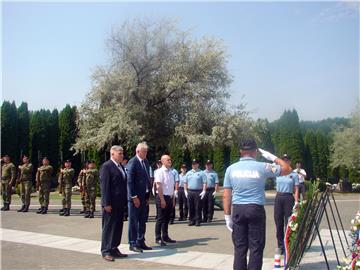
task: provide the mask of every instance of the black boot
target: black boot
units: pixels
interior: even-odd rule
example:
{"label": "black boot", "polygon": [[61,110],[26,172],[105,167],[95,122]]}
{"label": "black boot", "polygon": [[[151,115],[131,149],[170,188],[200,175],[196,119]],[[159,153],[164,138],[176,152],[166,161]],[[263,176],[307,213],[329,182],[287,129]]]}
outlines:
{"label": "black boot", "polygon": [[45,207],[41,206],[36,213],[39,214],[41,214],[44,208]]}
{"label": "black boot", "polygon": [[84,215],[84,218],[89,218],[90,216],[90,211],[86,211]]}
{"label": "black boot", "polygon": [[2,211],[9,211],[10,209],[9,205],[11,204],[7,203],[4,203],[4,210]]}
{"label": "black boot", "polygon": [[60,210],[59,214],[60,216],[64,216],[67,210],[67,208],[64,208]]}
{"label": "black boot", "polygon": [[64,216],[69,216],[70,214],[70,208],[66,208],[64,212]]}
{"label": "black boot", "polygon": [[59,210],[59,214],[64,212],[65,210],[65,208],[63,208]]}
{"label": "black boot", "polygon": [[22,212],[28,212],[29,208],[29,204],[28,206],[27,204]]}
{"label": "black boot", "polygon": [[40,213],[43,214],[47,214],[48,207],[44,207],[42,212]]}
{"label": "black boot", "polygon": [[92,210],[89,215],[89,218],[94,218],[94,212]]}
{"label": "black boot", "polygon": [[80,214],[85,214],[86,213],[86,209],[85,206],[81,212],[80,210]]}
{"label": "black boot", "polygon": [[19,212],[23,212],[24,208],[25,210],[25,205],[21,205],[23,206],[18,210],[16,211]]}

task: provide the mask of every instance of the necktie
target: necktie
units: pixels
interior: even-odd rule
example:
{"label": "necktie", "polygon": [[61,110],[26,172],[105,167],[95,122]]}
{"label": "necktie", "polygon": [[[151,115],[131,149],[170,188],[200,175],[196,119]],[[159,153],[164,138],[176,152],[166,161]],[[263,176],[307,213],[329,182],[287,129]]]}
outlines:
{"label": "necktie", "polygon": [[117,165],[123,177],[125,178],[125,176],[126,176],[124,171],[121,165],[122,164],[119,164]]}
{"label": "necktie", "polygon": [[[141,162],[142,166],[145,171],[148,178],[148,182],[150,179],[150,178],[147,170],[145,164],[144,160],[141,160]],[[146,187],[146,192],[149,192],[149,182]]]}

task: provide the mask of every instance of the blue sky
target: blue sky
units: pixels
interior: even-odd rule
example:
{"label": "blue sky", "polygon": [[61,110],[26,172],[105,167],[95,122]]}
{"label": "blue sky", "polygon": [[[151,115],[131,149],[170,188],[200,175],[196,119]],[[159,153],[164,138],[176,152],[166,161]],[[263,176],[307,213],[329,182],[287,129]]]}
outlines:
{"label": "blue sky", "polygon": [[229,90],[232,96],[230,103],[235,104],[244,102],[254,118],[267,118],[271,120],[278,119],[284,110],[295,108],[301,120],[319,120],[329,117],[348,116],[359,97],[359,4],[355,2],[350,3],[338,2],[194,2],[171,3],[173,2],[139,3],[114,2],[108,3],[74,3],[70,2],[56,3],[2,2],[2,99],[13,100],[19,105],[21,101],[27,101],[31,110],[43,108],[63,108],[66,104],[79,105],[91,87],[91,75],[96,66],[108,63],[109,56],[106,50],[106,41],[113,26],[121,25],[125,20],[142,17],[156,19],[165,17],[178,19],[178,25],[182,30],[191,29],[193,37],[212,36],[222,39],[229,55],[228,68],[233,77],[233,82]]}

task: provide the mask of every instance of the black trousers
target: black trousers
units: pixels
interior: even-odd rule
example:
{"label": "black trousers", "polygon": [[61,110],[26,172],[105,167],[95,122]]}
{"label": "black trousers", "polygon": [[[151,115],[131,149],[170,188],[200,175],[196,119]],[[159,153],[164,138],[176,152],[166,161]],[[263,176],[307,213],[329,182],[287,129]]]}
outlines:
{"label": "black trousers", "polygon": [[206,193],[203,199],[203,219],[204,221],[213,219],[214,212],[214,208],[215,200],[214,196],[212,195],[215,190],[215,188],[208,188],[206,191]]}
{"label": "black trousers", "polygon": [[123,225],[124,205],[117,207],[113,207],[111,213],[105,212],[107,211],[102,210],[102,231],[101,252],[102,256],[108,255],[112,255],[114,251],[118,250],[118,246],[120,245],[122,233]]}
{"label": "black trousers", "polygon": [[182,187],[180,187],[178,192],[178,196],[179,212],[180,219],[186,219],[188,215],[188,200],[185,195],[184,188]]}
{"label": "black trousers", "polygon": [[288,218],[290,217],[292,213],[292,209],[294,205],[294,198],[292,193],[277,193],[275,198],[274,211],[274,217],[276,228],[277,245],[281,250],[283,254],[284,252],[284,232],[288,222]]}
{"label": "black trousers", "polygon": [[302,200],[306,200],[306,187],[304,182],[300,183],[299,184],[299,194],[303,195],[302,196]]}
{"label": "black trousers", "polygon": [[201,216],[202,202],[200,196],[201,190],[188,190],[188,195],[189,215],[189,222],[194,223],[200,223],[201,221]]}
{"label": "black trousers", "polygon": [[[265,246],[266,226],[266,216],[264,206],[255,204],[241,204],[239,205],[233,205],[233,212],[232,216],[234,225],[233,226],[232,240],[234,247],[234,259],[233,270],[262,270],[263,251]],[[250,250],[249,261],[247,264],[247,256],[248,248]]]}
{"label": "black trousers", "polygon": [[173,199],[169,196],[164,195],[164,199],[166,203],[166,207],[165,208],[161,208],[161,203],[160,198],[157,194],[156,200],[157,218],[157,219],[155,227],[155,236],[156,240],[159,240],[168,238],[168,227],[172,210],[173,208]]}
{"label": "black trousers", "polygon": [[175,207],[176,203],[176,197],[175,200],[175,206],[174,204],[171,210],[170,219],[172,222],[175,220],[176,215],[176,211]]}

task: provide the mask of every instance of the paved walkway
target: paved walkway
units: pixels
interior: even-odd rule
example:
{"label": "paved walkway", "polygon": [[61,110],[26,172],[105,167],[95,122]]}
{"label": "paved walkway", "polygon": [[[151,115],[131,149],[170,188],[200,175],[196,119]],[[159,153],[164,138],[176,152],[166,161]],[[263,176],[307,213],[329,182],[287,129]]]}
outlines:
{"label": "paved walkway", "polygon": [[[141,269],[145,270],[156,269],[232,269],[233,253],[230,233],[226,230],[222,211],[215,211],[215,222],[195,228],[186,226],[186,222],[177,222],[169,227],[170,236],[179,242],[164,248],[157,247],[154,241],[154,212],[150,212],[151,217],[147,226],[147,243],[155,249],[141,254],[129,252],[127,242],[127,222],[125,222],[122,243],[119,250],[129,254],[129,258],[117,260],[113,263],[105,262],[100,255],[101,215],[97,211],[95,218],[91,220],[82,218],[79,214],[80,208],[80,202],[74,201],[71,217],[60,217],[57,210],[60,206],[58,201],[52,201],[48,215],[36,215],[36,200],[28,213],[16,213],[19,204],[15,197],[10,211],[0,213],[1,221],[0,235],[2,260],[1,265],[3,270],[62,269],[67,270],[94,269],[98,270],[123,269]],[[272,216],[272,197],[268,195],[266,208],[267,216],[267,239],[265,251],[263,270],[273,269],[273,254],[275,247],[274,226]],[[304,256],[300,269],[327,269],[324,260],[318,240],[315,240],[311,248]],[[345,227],[349,224],[350,219],[360,206],[357,202],[358,196],[344,196],[338,202]],[[332,270],[336,267],[336,260],[328,228],[322,224],[321,234]],[[340,259],[344,258],[338,238],[336,244]]]}

